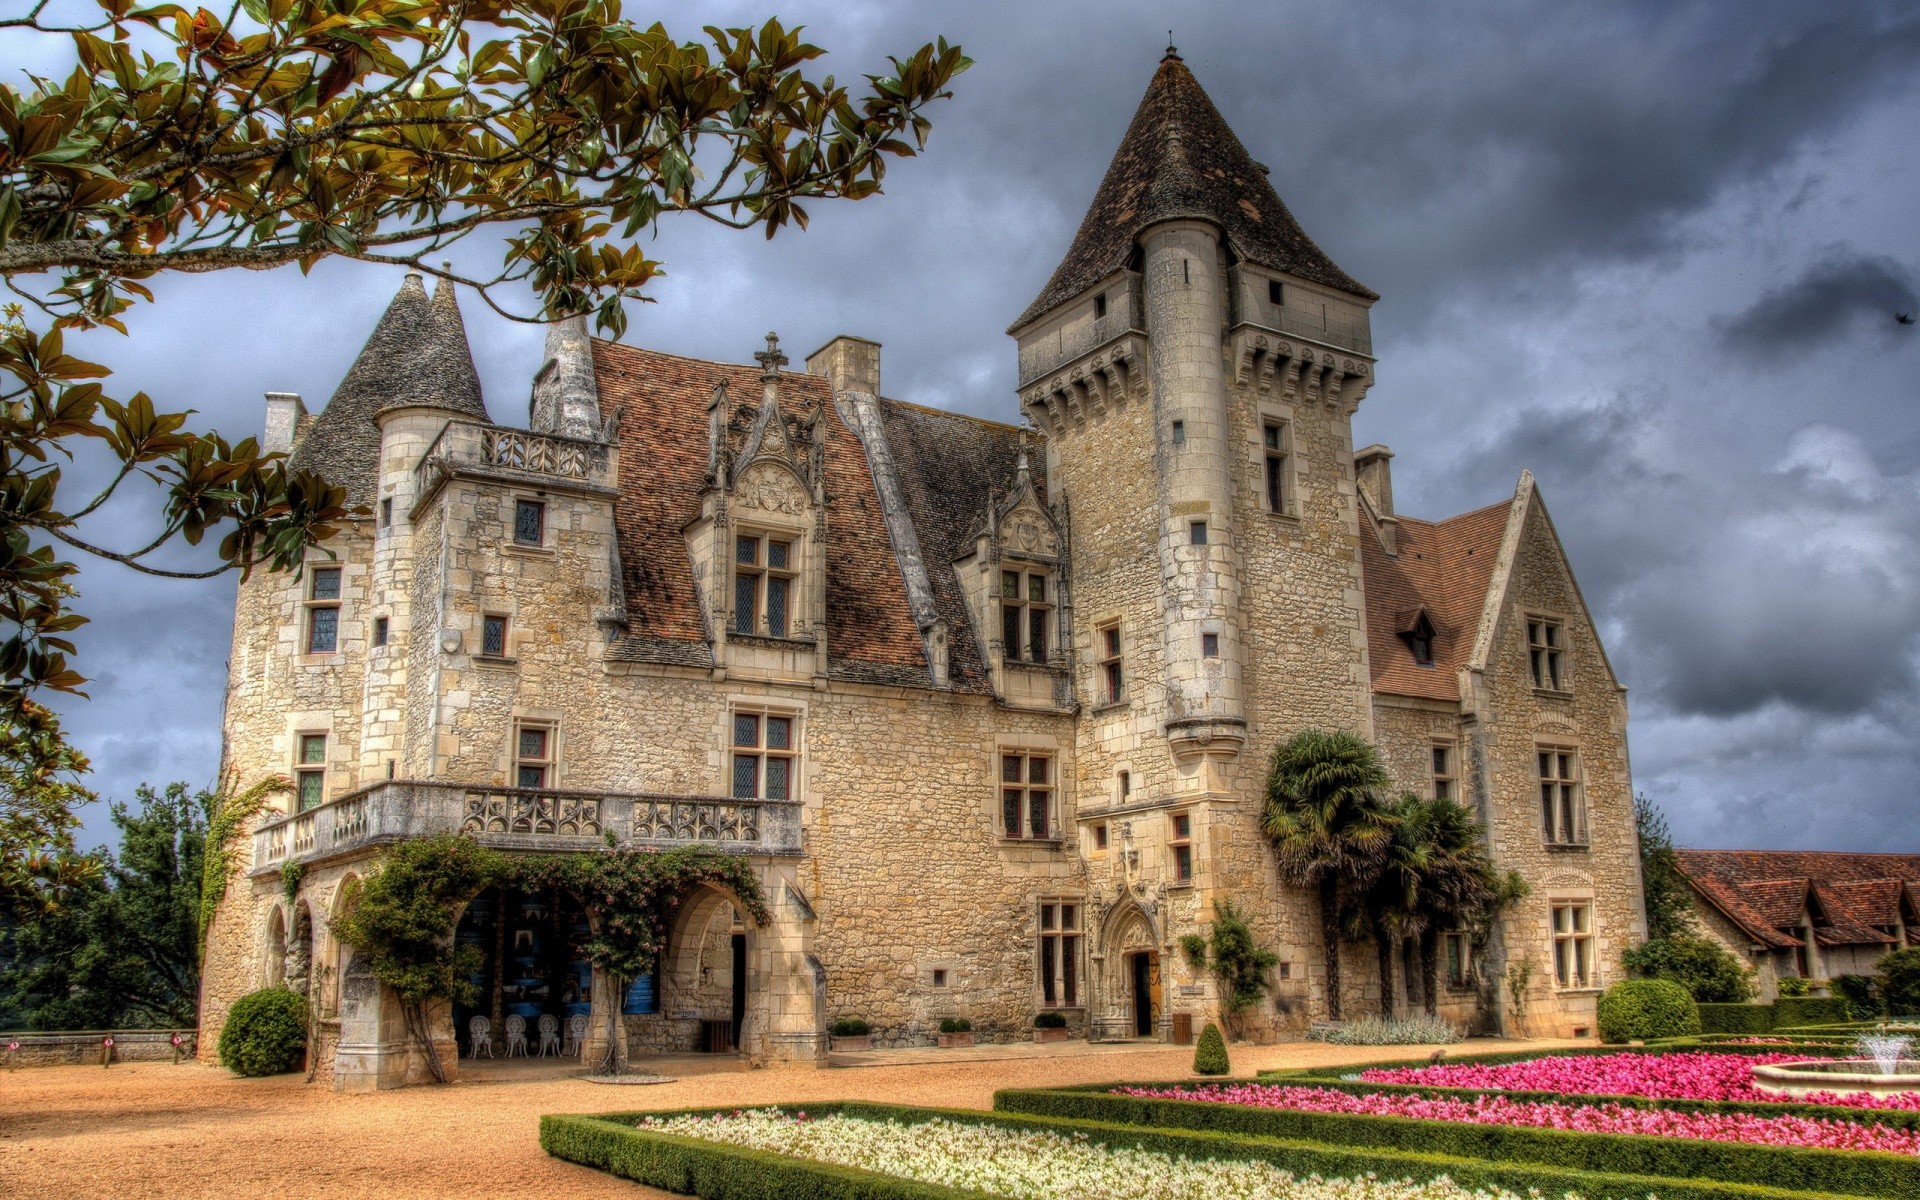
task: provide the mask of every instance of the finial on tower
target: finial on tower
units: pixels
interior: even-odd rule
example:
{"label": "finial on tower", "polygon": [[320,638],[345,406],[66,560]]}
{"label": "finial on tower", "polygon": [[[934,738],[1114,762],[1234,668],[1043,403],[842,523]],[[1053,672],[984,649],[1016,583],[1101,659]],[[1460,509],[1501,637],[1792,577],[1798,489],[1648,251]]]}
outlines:
{"label": "finial on tower", "polygon": [[762,352],[757,352],[753,356],[763,367],[762,379],[772,379],[777,377],[779,370],[789,362],[788,357],[779,349],[777,333],[771,331],[766,335],[767,349]]}
{"label": "finial on tower", "polygon": [[1169,42],[1163,60],[1183,61],[1177,51],[1173,37],[1173,31],[1169,29]]}

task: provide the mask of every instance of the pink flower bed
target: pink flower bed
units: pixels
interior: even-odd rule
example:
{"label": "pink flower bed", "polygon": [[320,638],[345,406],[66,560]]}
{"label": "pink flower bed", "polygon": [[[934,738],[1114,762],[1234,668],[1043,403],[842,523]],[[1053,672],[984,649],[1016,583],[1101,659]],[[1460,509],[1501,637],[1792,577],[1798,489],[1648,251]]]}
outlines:
{"label": "pink flower bed", "polygon": [[[1365,1082],[1496,1090],[1644,1096],[1653,1098],[1759,1102],[1781,1102],[1781,1098],[1752,1087],[1752,1065],[1807,1060],[1805,1055],[1773,1053],[1749,1054],[1687,1052],[1662,1054],[1566,1055],[1498,1065],[1444,1064],[1415,1068],[1366,1070],[1360,1077]],[[1866,1093],[1810,1095],[1797,1102],[1920,1111],[1920,1094],[1877,1097]]]}
{"label": "pink flower bed", "polygon": [[1824,1118],[1646,1110],[1615,1104],[1582,1105],[1517,1101],[1498,1096],[1464,1099],[1381,1093],[1358,1095],[1325,1088],[1251,1084],[1156,1089],[1121,1087],[1114,1093],[1136,1097],[1199,1101],[1319,1113],[1406,1117],[1480,1124],[1534,1127],[1594,1133],[1631,1134],[1794,1147],[1878,1151],[1920,1156],[1920,1131]]}

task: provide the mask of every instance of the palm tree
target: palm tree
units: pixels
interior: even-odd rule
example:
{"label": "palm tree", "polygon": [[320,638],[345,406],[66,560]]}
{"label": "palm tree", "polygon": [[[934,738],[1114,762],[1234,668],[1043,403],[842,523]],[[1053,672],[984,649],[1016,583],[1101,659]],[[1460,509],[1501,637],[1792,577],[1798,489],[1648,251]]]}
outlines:
{"label": "palm tree", "polygon": [[1321,916],[1330,1019],[1340,1020],[1340,948],[1343,920],[1357,910],[1392,834],[1394,818],[1384,810],[1378,795],[1390,780],[1376,750],[1365,739],[1344,731],[1307,730],[1275,750],[1270,766],[1262,828],[1274,845],[1281,876],[1289,885],[1317,892]]}
{"label": "palm tree", "polygon": [[1482,927],[1506,906],[1526,893],[1526,885],[1511,871],[1504,879],[1495,870],[1485,848],[1485,830],[1469,809],[1451,800],[1415,800],[1419,816],[1410,818],[1420,827],[1425,853],[1419,900],[1421,919],[1419,930],[1425,1011],[1431,1016],[1437,1014],[1438,940],[1443,931]]}
{"label": "palm tree", "polygon": [[[1429,827],[1434,816],[1430,802],[1407,792],[1385,809],[1392,822],[1390,835],[1380,854],[1375,876],[1353,921],[1355,935],[1371,935],[1378,951],[1382,1017],[1392,1016],[1395,948],[1407,938],[1423,936],[1430,923],[1429,878],[1434,868],[1436,851]],[[1425,983],[1422,996],[1432,999],[1431,983]]]}

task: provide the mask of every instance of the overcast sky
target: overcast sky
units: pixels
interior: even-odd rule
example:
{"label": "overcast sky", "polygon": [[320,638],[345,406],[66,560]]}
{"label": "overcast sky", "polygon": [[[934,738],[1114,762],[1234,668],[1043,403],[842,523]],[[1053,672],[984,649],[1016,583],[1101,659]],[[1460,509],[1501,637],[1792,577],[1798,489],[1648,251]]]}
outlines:
{"label": "overcast sky", "polygon": [[[1181,53],[1314,240],[1383,298],[1372,312],[1379,381],[1355,417],[1355,444],[1390,443],[1400,511],[1435,518],[1506,498],[1522,468],[1534,470],[1631,700],[1634,784],[1664,804],[1683,845],[1920,851],[1920,327],[1896,324],[1896,311],[1920,312],[1920,7],[1796,0],[1571,5],[1560,2],[1302,4],[837,3],[781,6],[831,53],[821,68],[849,79],[944,33],[978,61],[938,110],[928,155],[893,168],[884,197],[814,210],[812,230],[768,242],[691,221],[663,230],[657,249],[670,274],[632,317],[627,340],[674,352],[744,361],[773,328],[796,358],[842,331],[881,340],[889,396],[1015,421],[1013,345],[1003,332],[1059,261],[1173,29]],[[304,278],[292,270],[164,281],[125,337],[88,336],[83,349],[115,366],[121,394],[138,387],[235,437],[260,431],[264,390],[298,390],[316,408],[331,392],[400,280],[393,271],[334,262]],[[94,699],[60,705],[105,797],[127,797],[138,782],[213,779],[234,583],[164,584],[90,562],[82,575],[83,659]],[[468,303],[467,318],[494,419],[522,424],[539,338]],[[677,36],[770,15],[765,3],[661,6]],[[461,262],[494,262],[498,243],[475,239]]]}

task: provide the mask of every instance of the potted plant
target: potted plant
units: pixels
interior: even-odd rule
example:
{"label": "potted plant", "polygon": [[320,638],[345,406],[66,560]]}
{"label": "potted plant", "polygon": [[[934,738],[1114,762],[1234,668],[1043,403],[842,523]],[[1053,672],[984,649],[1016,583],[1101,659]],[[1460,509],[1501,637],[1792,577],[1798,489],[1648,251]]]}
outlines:
{"label": "potted plant", "polygon": [[863,1052],[871,1049],[871,1028],[868,1022],[860,1018],[841,1018],[830,1026],[831,1040],[831,1050],[837,1052]]}
{"label": "potted plant", "polygon": [[939,1026],[938,1045],[942,1048],[969,1046],[974,1044],[971,1022],[966,1018],[950,1018],[941,1019]]}
{"label": "potted plant", "polygon": [[1033,1038],[1036,1043],[1064,1041],[1068,1036],[1066,1015],[1056,1011],[1046,1011],[1037,1015],[1033,1023]]}

